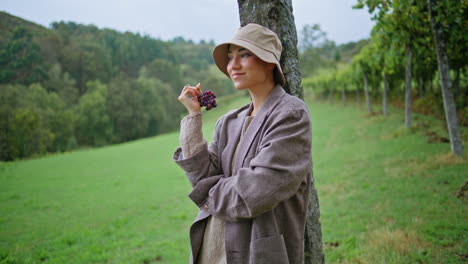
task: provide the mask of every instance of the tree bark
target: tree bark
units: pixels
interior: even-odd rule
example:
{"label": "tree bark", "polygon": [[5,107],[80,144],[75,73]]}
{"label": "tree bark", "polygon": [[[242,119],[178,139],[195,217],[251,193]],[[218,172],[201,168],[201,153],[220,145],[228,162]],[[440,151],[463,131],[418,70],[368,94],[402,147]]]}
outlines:
{"label": "tree bark", "polygon": [[369,92],[368,85],[368,80],[366,74],[363,74],[364,88],[365,92],[366,102],[368,113],[372,113],[372,107],[371,105]]}
{"label": "tree bark", "polygon": [[343,87],[342,92],[342,103],[344,107],[346,104],[346,91],[345,87]]}
{"label": "tree bark", "polygon": [[[249,23],[256,23],[267,27],[276,33],[279,37],[283,46],[283,50],[280,61],[287,82],[284,88],[289,93],[303,99],[303,90],[301,86],[301,78],[297,50],[297,34],[295,25],[291,0],[264,1],[262,0],[238,0],[241,27]],[[310,186],[310,192],[306,226],[304,237],[305,241],[304,249],[305,257],[305,264],[320,264],[325,263],[322,245],[322,240],[321,225],[319,220],[320,214],[318,196],[312,179]]]}
{"label": "tree bark", "polygon": [[334,95],[334,89],[332,88],[330,88],[329,92],[328,103],[332,103]]}
{"label": "tree bark", "polygon": [[450,72],[447,53],[446,52],[446,42],[443,30],[443,26],[440,21],[436,21],[437,11],[433,8],[437,6],[438,0],[427,0],[428,9],[430,14],[430,21],[435,43],[440,79],[440,83],[443,97],[443,100],[447,125],[450,137],[451,149],[454,154],[461,156],[463,156],[463,147],[458,122],[456,107],[452,90],[452,84],[450,78]]}
{"label": "tree bark", "polygon": [[83,63],[84,65],[83,58],[83,51],[80,51],[79,55],[78,70],[78,77],[77,84],[79,93],[79,97],[80,96],[84,95],[85,91],[84,76],[83,77],[84,73],[83,67],[84,69]]}
{"label": "tree bark", "polygon": [[359,91],[358,87],[356,87],[356,96],[357,104],[360,105],[361,103]]}
{"label": "tree bark", "polygon": [[411,48],[408,44],[406,47],[406,54],[407,62],[406,60],[405,79],[405,127],[410,129],[411,125],[411,111],[412,105],[411,96],[411,92],[412,70],[412,52]]}
{"label": "tree bark", "polygon": [[419,94],[419,98],[424,98],[425,94],[424,80],[422,76],[419,76],[418,79],[418,84]]}
{"label": "tree bark", "polygon": [[320,99],[322,101],[326,100],[325,99],[326,94],[326,90],[323,91],[319,94],[321,94]]}
{"label": "tree bark", "polygon": [[454,89],[454,97],[456,97],[460,95],[460,68],[456,68],[455,71],[455,77],[453,85]]}
{"label": "tree bark", "polygon": [[287,82],[284,88],[289,93],[303,99],[303,90],[301,86],[301,76],[299,66],[297,47],[297,34],[293,16],[291,0],[264,1],[258,0],[238,0],[241,27],[251,23],[256,23],[264,26],[275,32],[279,37],[283,46],[283,51],[280,59],[280,63]]}
{"label": "tree bark", "polygon": [[386,73],[385,72],[383,79],[384,79],[383,96],[383,115],[386,116],[387,116],[388,112],[388,77]]}

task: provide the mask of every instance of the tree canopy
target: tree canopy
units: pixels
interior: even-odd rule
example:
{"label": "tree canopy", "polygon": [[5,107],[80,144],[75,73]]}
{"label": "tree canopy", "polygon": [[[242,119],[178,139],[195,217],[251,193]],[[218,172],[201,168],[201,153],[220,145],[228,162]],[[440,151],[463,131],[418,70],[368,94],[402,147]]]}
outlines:
{"label": "tree canopy", "polygon": [[82,146],[99,146],[147,137],[170,131],[177,128],[184,109],[176,102],[178,93],[186,83],[202,83],[202,89],[211,89],[219,95],[229,94],[234,90],[232,84],[222,73],[215,69],[211,53],[214,46],[214,41],[202,41],[198,43],[178,37],[170,41],[165,41],[138,34],[98,28],[93,25],[84,25],[71,22],[54,22],[49,29],[0,11],[2,24],[0,42],[0,101],[1,129],[0,160],[10,160],[50,152],[70,150]]}

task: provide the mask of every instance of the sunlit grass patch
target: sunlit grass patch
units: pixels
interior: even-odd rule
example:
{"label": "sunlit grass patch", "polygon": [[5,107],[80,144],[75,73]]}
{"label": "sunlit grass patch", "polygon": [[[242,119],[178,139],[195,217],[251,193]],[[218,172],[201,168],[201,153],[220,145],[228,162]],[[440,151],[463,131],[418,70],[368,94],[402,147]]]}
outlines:
{"label": "sunlit grass patch", "polygon": [[408,258],[416,262],[424,262],[428,260],[427,257],[429,250],[429,243],[425,241],[414,231],[401,230],[401,229],[392,230],[389,228],[381,228],[379,229],[370,231],[366,238],[366,250],[361,257],[361,262],[368,263],[399,263],[400,260],[403,264]]}
{"label": "sunlit grass patch", "polygon": [[442,153],[437,155],[430,160],[427,161],[434,165],[432,166],[445,166],[456,165],[460,165],[468,163],[468,153],[467,151],[463,157],[456,155],[451,152],[446,152],[448,153]]}

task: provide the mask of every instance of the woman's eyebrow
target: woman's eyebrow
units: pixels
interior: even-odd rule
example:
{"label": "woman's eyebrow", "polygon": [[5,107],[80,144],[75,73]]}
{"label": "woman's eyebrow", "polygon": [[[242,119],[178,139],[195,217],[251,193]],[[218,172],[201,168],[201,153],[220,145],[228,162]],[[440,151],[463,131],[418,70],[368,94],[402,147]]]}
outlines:
{"label": "woman's eyebrow", "polygon": [[[241,47],[237,49],[237,52],[247,51],[247,49]],[[228,56],[230,53],[231,55],[233,51],[232,50],[228,50]]]}

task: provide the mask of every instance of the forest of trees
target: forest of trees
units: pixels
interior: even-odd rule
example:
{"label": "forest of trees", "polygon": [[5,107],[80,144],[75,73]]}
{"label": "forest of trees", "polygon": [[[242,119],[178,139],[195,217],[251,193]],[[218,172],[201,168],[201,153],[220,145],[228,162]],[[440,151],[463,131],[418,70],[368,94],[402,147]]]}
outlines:
{"label": "forest of trees", "polygon": [[[468,62],[467,5],[461,1],[443,1],[429,0],[423,1],[401,0],[358,0],[355,8],[367,8],[376,22],[371,34],[371,38],[353,58],[350,63],[342,61],[336,48],[335,64],[333,61],[333,54],[329,54],[327,60],[329,65],[328,70],[305,76],[303,83],[307,96],[315,96],[323,100],[331,101],[336,97],[340,97],[343,103],[351,96],[366,102],[367,112],[374,114],[373,103],[382,104],[382,114],[387,116],[389,103],[405,109],[405,127],[411,128],[411,114],[413,110],[425,114],[430,114],[446,120],[452,149],[455,154],[463,155],[459,126],[468,126]],[[310,27],[302,30],[302,54],[328,54],[316,52],[322,50],[333,50],[318,26]]]}
{"label": "forest of trees", "polygon": [[[52,152],[61,152],[83,147],[103,146],[155,135],[177,129],[184,110],[177,102],[177,95],[184,84],[202,83],[202,90],[214,90],[220,96],[232,93],[232,83],[214,66],[211,53],[215,43],[211,41],[194,42],[180,37],[165,41],[129,32],[121,32],[68,22],[56,22],[46,28],[0,11],[0,160],[12,160]],[[372,103],[382,103],[382,114],[386,116],[390,104],[406,109],[405,125],[411,128],[411,111],[430,114],[446,120],[454,151],[464,151],[457,148],[456,141],[461,146],[459,126],[468,126],[468,67],[466,5],[459,1],[359,0],[354,8],[368,8],[376,23],[369,39],[338,45],[329,40],[319,25],[306,25],[300,30],[298,47],[301,73],[306,99],[312,96],[329,100],[340,96],[343,103],[351,96],[366,103],[368,112],[373,113]]]}
{"label": "forest of trees", "polygon": [[[201,82],[203,90],[214,90],[219,97],[234,92],[233,84],[215,67],[212,57],[213,41],[202,40],[198,43],[179,37],[166,41],[128,32],[124,33],[109,29],[100,29],[93,25],[84,25],[71,22],[54,22],[49,29],[3,12],[0,13],[0,160],[12,160],[55,152],[67,151],[82,147],[92,147],[123,142],[156,135],[177,129],[185,110],[176,99],[183,85]],[[366,44],[367,40],[338,45],[328,40],[317,24],[313,30],[320,32],[321,36],[307,44],[301,54],[302,76],[310,76],[324,68],[335,67],[335,59],[348,62]]]}
{"label": "forest of trees", "polygon": [[177,101],[177,96],[185,83],[194,84],[201,82],[204,90],[213,89],[220,97],[234,91],[231,82],[215,68],[211,56],[214,41],[195,43],[180,37],[166,41],[128,32],[123,33],[108,29],[99,29],[92,25],[82,25],[71,22],[56,22],[48,29],[0,11],[0,160],[12,160],[52,152],[66,151],[80,147],[99,146],[152,136],[178,128],[180,117],[186,112]]}

